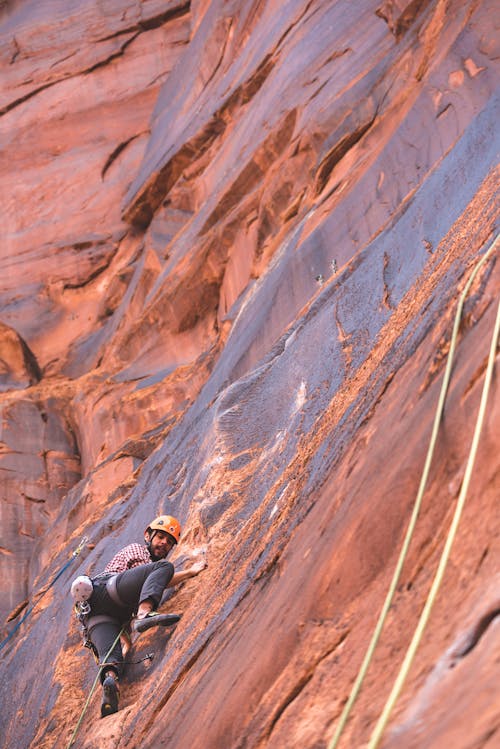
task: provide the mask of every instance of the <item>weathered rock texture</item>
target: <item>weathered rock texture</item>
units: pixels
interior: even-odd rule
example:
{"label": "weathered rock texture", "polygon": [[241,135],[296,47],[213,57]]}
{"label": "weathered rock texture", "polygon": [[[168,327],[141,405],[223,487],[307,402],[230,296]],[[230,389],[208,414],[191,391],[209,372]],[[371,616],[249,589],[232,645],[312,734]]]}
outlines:
{"label": "weathered rock texture", "polygon": [[[82,748],[250,749],[327,746],[368,644],[401,548],[424,462],[459,294],[476,262],[499,231],[498,3],[476,0],[309,0],[144,0],[6,0],[0,4],[2,83],[0,110],[2,233],[0,260],[0,550],[2,637],[14,632],[2,651],[0,734],[6,747],[47,749],[67,746],[96,673],[72,616],[68,585],[78,573],[99,571],[116,549],[141,537],[144,526],[160,510],[179,516],[185,531],[174,562],[205,555],[209,569],[180,588],[166,607],[184,613],[175,631],[143,634],[134,646],[137,658],[154,649],[153,663],[128,666],[119,714],[99,721],[96,694],[73,745]],[[466,508],[429,627],[381,745],[387,749],[493,748],[500,738],[498,688],[500,636],[500,403],[496,371]],[[480,396],[500,286],[498,250],[481,272],[465,305],[452,381],[422,511],[389,619],[341,745],[360,748],[367,742],[401,662],[433,577],[462,480]],[[91,539],[76,561],[51,584],[84,533]],[[33,613],[13,632],[29,605]]]}

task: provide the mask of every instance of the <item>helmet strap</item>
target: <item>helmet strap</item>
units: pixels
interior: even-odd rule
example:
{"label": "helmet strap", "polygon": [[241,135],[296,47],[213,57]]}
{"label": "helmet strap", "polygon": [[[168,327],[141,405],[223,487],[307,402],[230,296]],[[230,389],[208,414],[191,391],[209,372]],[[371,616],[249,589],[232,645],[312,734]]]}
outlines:
{"label": "helmet strap", "polygon": [[152,559],[153,559],[151,544],[156,533],[156,530],[151,529],[148,533],[149,533],[149,540],[146,544],[146,547],[148,550]]}

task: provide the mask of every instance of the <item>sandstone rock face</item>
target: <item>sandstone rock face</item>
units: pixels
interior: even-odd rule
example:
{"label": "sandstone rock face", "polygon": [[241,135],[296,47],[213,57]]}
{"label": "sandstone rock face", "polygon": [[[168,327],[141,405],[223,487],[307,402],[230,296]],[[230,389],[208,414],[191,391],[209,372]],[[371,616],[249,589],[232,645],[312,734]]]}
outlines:
{"label": "sandstone rock face", "polygon": [[[69,743],[97,671],[82,643],[67,591],[75,575],[98,573],[118,548],[142,538],[143,527],[158,512],[171,512],[183,522],[182,542],[171,556],[179,570],[190,559],[205,557],[209,568],[174,592],[163,608],[184,614],[175,630],[142,634],[134,644],[134,661],[154,650],[154,661],[127,666],[118,714],[99,721],[99,696],[94,695],[73,746],[89,749],[169,746],[184,749],[327,748],[365,653],[394,571],[422,474],[459,296],[473,268],[497,236],[499,215],[498,9],[493,1],[347,1],[159,0],[10,0],[0,4],[0,53],[2,62],[0,186],[4,216],[0,257],[0,609],[2,660],[0,735],[10,749],[61,747]],[[498,701],[500,418],[496,368],[464,512],[431,619],[380,746],[424,749],[494,747],[500,733]],[[475,279],[464,307],[452,377],[420,515],[384,631],[340,747],[366,746],[400,666],[433,579],[463,479],[479,404],[500,291],[498,247]],[[88,538],[77,558],[65,567],[83,535]]]}
{"label": "sandstone rock face", "polygon": [[21,337],[13,330],[7,326],[0,323],[1,353],[2,357],[0,361],[0,391],[8,391],[12,389],[23,389],[39,381],[40,377],[40,372],[35,358]]}

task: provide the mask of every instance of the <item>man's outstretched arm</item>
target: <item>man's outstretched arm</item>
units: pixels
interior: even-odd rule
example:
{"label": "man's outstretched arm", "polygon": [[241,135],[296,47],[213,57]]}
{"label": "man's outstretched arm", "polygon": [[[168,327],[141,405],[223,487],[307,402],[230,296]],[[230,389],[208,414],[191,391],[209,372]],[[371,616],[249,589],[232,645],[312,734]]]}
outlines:
{"label": "man's outstretched arm", "polygon": [[177,585],[197,575],[207,567],[207,563],[205,560],[201,560],[192,564],[192,565],[184,570],[177,572],[175,572],[168,585],[169,588]]}

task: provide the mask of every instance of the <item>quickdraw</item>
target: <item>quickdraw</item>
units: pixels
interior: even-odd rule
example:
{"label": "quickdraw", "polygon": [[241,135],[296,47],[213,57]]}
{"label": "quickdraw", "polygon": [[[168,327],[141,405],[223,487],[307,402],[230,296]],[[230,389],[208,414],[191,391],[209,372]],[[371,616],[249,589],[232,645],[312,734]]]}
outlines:
{"label": "quickdraw", "polygon": [[98,653],[94,643],[92,642],[88,628],[88,615],[91,610],[90,604],[86,601],[79,601],[74,606],[75,616],[79,624],[82,635],[83,646],[91,651],[95,659],[97,664],[99,664]]}

